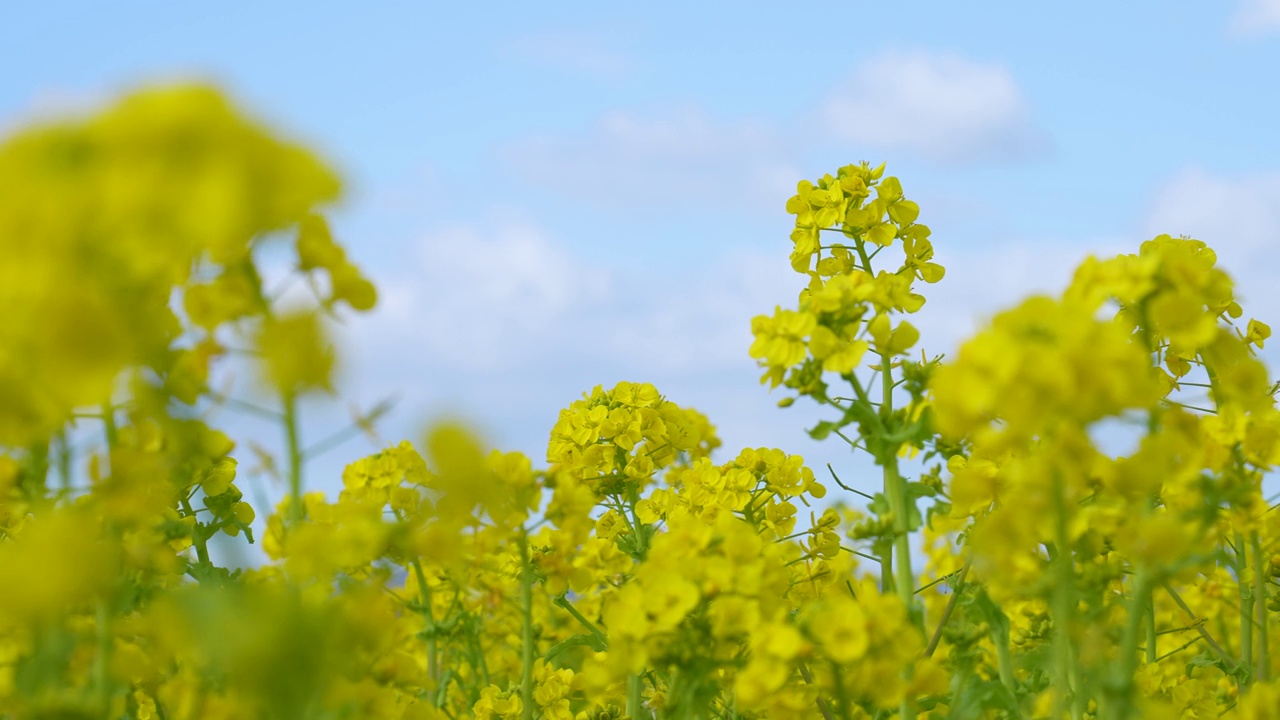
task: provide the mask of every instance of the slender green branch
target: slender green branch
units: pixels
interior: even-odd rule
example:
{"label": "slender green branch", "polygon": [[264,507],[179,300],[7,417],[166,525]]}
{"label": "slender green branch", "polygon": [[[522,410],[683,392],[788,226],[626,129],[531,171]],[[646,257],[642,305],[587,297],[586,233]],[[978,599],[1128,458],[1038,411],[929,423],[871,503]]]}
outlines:
{"label": "slender green branch", "polygon": [[285,430],[289,469],[290,513],[289,518],[291,523],[301,522],[305,515],[302,499],[303,493],[303,474],[302,469],[303,457],[301,447],[299,421],[297,413],[297,398],[292,392],[283,395],[283,406],[282,420]]}
{"label": "slender green branch", "polygon": [[1168,658],[1195,644],[1204,640],[1203,636],[1196,635],[1198,636],[1174,649],[1158,656],[1153,662],[1158,662]]}
{"label": "slender green branch", "polygon": [[1192,625],[1198,632],[1217,657],[1234,670],[1237,665],[1236,661],[1212,636],[1204,626],[1205,620],[1197,616],[1172,586],[1167,581],[1161,585],[1188,618],[1192,621]]}
{"label": "slender green branch", "polygon": [[940,642],[943,630],[950,620],[959,597],[964,587],[964,583],[973,558],[969,558],[956,577],[956,581],[953,587],[952,593],[925,651],[925,658],[932,657]]}
{"label": "slender green branch", "polygon": [[210,390],[209,394],[215,402],[274,423],[282,420],[284,416],[281,412],[259,406],[253,403]]}
{"label": "slender green branch", "polygon": [[533,720],[534,716],[533,678],[534,660],[533,617],[533,575],[527,537],[523,532],[520,537],[519,548],[521,567],[522,641],[522,671],[521,692],[523,720]]}
{"label": "slender green branch", "polygon": [[[193,537],[193,543],[196,548],[198,561],[203,565],[210,565],[210,558],[207,547],[207,539],[201,531],[199,523],[195,523],[192,531]],[[193,510],[188,498],[181,498],[180,503],[187,515],[194,518],[196,514]]]}
{"label": "slender green branch", "polygon": [[[1246,667],[1250,668],[1254,667],[1253,647],[1254,633],[1254,619],[1253,615],[1255,599],[1245,577],[1245,572],[1248,568],[1248,555],[1243,536],[1238,531],[1235,535],[1235,545],[1237,549],[1236,560],[1236,573],[1239,595],[1241,602],[1239,610],[1241,641],[1241,663]],[[1250,679],[1246,676],[1246,686]]]}
{"label": "slender green branch", "polygon": [[564,609],[595,636],[600,641],[603,646],[607,647],[608,643],[606,635],[598,627],[579,612],[568,600],[563,594],[554,599],[554,604]]}
{"label": "slender green branch", "polygon": [[1133,714],[1133,679],[1137,664],[1139,636],[1144,625],[1144,618],[1151,606],[1150,597],[1153,586],[1149,569],[1140,566],[1135,577],[1128,618],[1122,637],[1119,653],[1108,690],[1107,717],[1116,720],[1125,720]]}
{"label": "slender green branch", "polygon": [[1157,661],[1158,638],[1159,634],[1157,630],[1154,603],[1154,593],[1148,593],[1147,600],[1147,607],[1145,613],[1145,632],[1146,636],[1145,647],[1146,662],[1150,664]]}
{"label": "slender green branch", "polygon": [[919,594],[939,584],[947,581],[961,574],[964,569],[963,567],[960,569],[941,576],[923,585],[915,590],[915,594]]}
{"label": "slender green branch", "polygon": [[1268,614],[1265,579],[1268,574],[1265,569],[1263,556],[1258,532],[1254,531],[1251,536],[1254,565],[1254,601],[1257,614],[1258,635],[1256,673],[1259,681],[1268,681],[1270,674],[1268,623]]}
{"label": "slender green branch", "polygon": [[428,675],[434,685],[438,684],[440,677],[438,663],[438,652],[436,634],[436,625],[431,591],[427,583],[420,561],[415,557],[411,563],[418,587],[421,612],[426,623],[426,635],[428,670]]}
{"label": "slender green branch", "polygon": [[828,470],[839,487],[853,493],[861,496],[869,500],[874,500],[874,496],[846,485],[840,480],[834,471],[830,463],[827,463]]}
{"label": "slender green branch", "polygon": [[627,680],[626,713],[628,718],[638,720],[648,714],[643,711],[643,693],[642,678],[636,674],[631,674]]}
{"label": "slender green branch", "polygon": [[[833,716],[826,700],[820,696],[816,698],[816,703],[824,720],[834,720]],[[799,662],[798,667],[802,677],[808,685],[814,685],[814,677],[804,662]]]}

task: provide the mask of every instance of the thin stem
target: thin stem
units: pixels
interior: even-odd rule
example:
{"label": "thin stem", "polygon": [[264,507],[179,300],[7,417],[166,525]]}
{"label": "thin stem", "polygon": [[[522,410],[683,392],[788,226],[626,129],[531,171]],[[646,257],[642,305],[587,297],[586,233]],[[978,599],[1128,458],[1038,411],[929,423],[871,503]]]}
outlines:
{"label": "thin stem", "polygon": [[848,694],[839,665],[832,661],[831,664],[831,670],[837,699],[838,709],[842,720],[849,720],[851,717]]}
{"label": "thin stem", "polygon": [[943,630],[951,617],[959,597],[963,589],[964,583],[972,561],[971,556],[960,571],[953,586],[952,595],[944,609],[943,613],[925,651],[925,658],[932,657],[940,642]]}
{"label": "thin stem", "polygon": [[1198,636],[1170,651],[1158,656],[1154,662],[1158,662],[1172,656],[1197,643],[1203,641],[1203,637]]}
{"label": "thin stem", "polygon": [[642,678],[636,674],[628,676],[627,684],[626,711],[627,717],[637,720],[642,717],[643,700],[642,689]]}
{"label": "thin stem", "polygon": [[1236,573],[1241,604],[1239,609],[1241,641],[1241,662],[1247,667],[1252,667],[1254,662],[1253,655],[1254,623],[1253,614],[1255,599],[1252,594],[1252,589],[1248,587],[1245,577],[1245,571],[1248,566],[1248,557],[1244,539],[1238,531],[1235,535],[1235,544],[1237,549],[1236,566]]}
{"label": "thin stem", "polygon": [[96,699],[99,707],[104,717],[108,714],[112,693],[109,669],[111,652],[113,648],[113,636],[111,626],[111,614],[105,599],[100,599],[97,604],[95,629],[97,645],[93,668],[93,681],[96,692]]}
{"label": "thin stem", "polygon": [[580,613],[568,600],[563,594],[554,600],[555,604],[564,609],[595,636],[600,641],[603,646],[607,647],[608,643],[606,635],[593,623]]}
{"label": "thin stem", "polygon": [[59,479],[59,489],[62,494],[69,495],[72,490],[72,476],[71,469],[73,461],[73,450],[64,428],[54,438],[53,442],[56,466]]}
{"label": "thin stem", "polygon": [[1157,645],[1159,633],[1157,631],[1154,604],[1154,593],[1148,593],[1145,615],[1146,626],[1145,631],[1146,636],[1145,649],[1146,663],[1151,664],[1157,662]]}
{"label": "thin stem", "polygon": [[210,396],[218,403],[271,422],[279,422],[283,417],[281,412],[259,406],[255,404],[210,390]]}
{"label": "thin stem", "polygon": [[1259,681],[1267,681],[1269,677],[1269,658],[1268,613],[1265,583],[1267,574],[1264,570],[1263,557],[1260,545],[1259,533],[1255,530],[1251,536],[1254,565],[1254,602],[1257,613],[1258,637],[1258,656],[1256,668],[1256,673]]}
{"label": "thin stem", "polygon": [[102,418],[104,425],[104,433],[109,450],[114,449],[118,442],[118,432],[114,414],[114,410],[110,402],[102,404]]}
{"label": "thin stem", "polygon": [[418,589],[421,610],[427,625],[427,636],[426,640],[428,657],[428,675],[434,685],[439,682],[438,653],[435,631],[436,630],[432,600],[432,594],[426,580],[419,559],[413,558],[411,565],[415,575]]}
{"label": "thin stem", "polygon": [[[816,700],[817,705],[824,719],[825,720],[835,720],[827,703],[820,695]],[[801,675],[807,684],[814,685],[814,680],[812,674],[804,663],[800,662],[798,665]]]}
{"label": "thin stem", "polygon": [[841,549],[845,551],[868,560],[879,561],[880,557],[842,546]]}
{"label": "thin stem", "polygon": [[302,451],[303,458],[310,458],[318,456],[331,449],[351,439],[360,435],[362,431],[358,425],[350,425],[315,443]]}
{"label": "thin stem", "polygon": [[1205,620],[1197,616],[1172,586],[1167,581],[1161,585],[1192,622],[1192,626],[1196,629],[1217,656],[1233,669],[1238,665],[1235,659],[1215,640],[1204,626]]}
{"label": "thin stem", "polygon": [[851,446],[851,449],[855,450],[864,449],[863,446],[847,437],[840,429],[833,429],[833,432]]}
{"label": "thin stem", "polygon": [[297,399],[293,393],[286,393],[283,398],[283,423],[285,427],[287,450],[289,460],[290,520],[293,524],[302,520],[305,514],[302,499],[303,489],[302,466],[303,460],[297,411]]}
{"label": "thin stem", "polygon": [[995,626],[991,627],[991,638],[996,650],[998,666],[998,672],[1001,683],[1007,690],[1016,707],[1018,697],[1009,643],[1008,621]]}
{"label": "thin stem", "polygon": [[[207,547],[207,540],[202,533],[198,521],[193,528],[193,543],[196,548],[199,563],[203,565],[210,565],[210,558]],[[193,510],[187,498],[181,498],[180,501],[183,508],[188,516],[195,517],[196,513]]]}
{"label": "thin stem", "polygon": [[527,536],[522,533],[519,544],[521,567],[522,634],[522,678],[521,691],[523,720],[533,720],[534,714],[533,680],[534,658],[533,623],[533,577]]}
{"label": "thin stem", "polygon": [[834,471],[830,463],[827,463],[828,470],[837,484],[841,488],[870,500],[874,500],[873,496],[846,485],[840,480]]}
{"label": "thin stem", "polygon": [[[895,590],[918,629],[923,630],[923,616],[914,593],[914,576],[911,565],[909,516],[906,482],[899,472],[896,451],[892,446],[887,449],[881,449],[877,459],[882,466],[885,491],[893,517],[894,529],[894,539],[892,555],[894,562],[893,573]],[[893,390],[892,363],[889,357],[881,357],[881,381],[882,394],[879,410],[880,421],[878,429],[882,438],[887,435],[886,426],[893,413]],[[913,720],[915,712],[911,697],[904,697],[899,710],[900,720]],[[870,273],[870,259],[867,255],[863,241],[858,241],[855,248]]]}
{"label": "thin stem", "polygon": [[1052,607],[1056,659],[1062,696],[1069,703],[1072,720],[1080,720],[1084,713],[1084,699],[1080,693],[1071,636],[1076,601],[1074,589],[1075,579],[1067,525],[1065,492],[1061,475],[1055,471],[1053,475],[1053,487],[1056,507],[1055,518],[1055,543],[1057,550],[1054,562],[1057,575]]}
{"label": "thin stem", "polygon": [[1144,621],[1144,617],[1150,608],[1150,599],[1152,584],[1149,571],[1144,567],[1139,567],[1135,578],[1128,619],[1123,633],[1119,654],[1109,688],[1111,695],[1107,704],[1107,717],[1122,720],[1131,716],[1133,709],[1133,678],[1137,663],[1137,645]]}
{"label": "thin stem", "polygon": [[1160,401],[1166,404],[1209,414],[1218,414],[1215,410],[1204,408],[1183,403],[1167,399],[1163,399]]}

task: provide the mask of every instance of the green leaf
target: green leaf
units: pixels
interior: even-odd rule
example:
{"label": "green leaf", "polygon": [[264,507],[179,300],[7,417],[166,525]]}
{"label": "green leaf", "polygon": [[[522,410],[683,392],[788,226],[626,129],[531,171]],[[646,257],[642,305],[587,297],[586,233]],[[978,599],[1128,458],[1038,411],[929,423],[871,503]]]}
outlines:
{"label": "green leaf", "polygon": [[909,482],[907,485],[907,494],[909,501],[921,497],[936,497],[938,493],[936,489],[922,482]]}
{"label": "green leaf", "polygon": [[603,652],[605,648],[604,644],[595,636],[591,634],[576,634],[551,647],[546,655],[546,659],[550,660],[554,658],[558,655],[574,647],[589,647],[597,652]]}
{"label": "green leaf", "polygon": [[816,440],[824,440],[830,435],[832,431],[841,427],[838,423],[830,421],[821,421],[813,428],[807,431],[810,437]]}
{"label": "green leaf", "polygon": [[868,510],[877,515],[884,515],[890,513],[890,505],[888,500],[884,493],[876,493],[871,501],[868,505]]}

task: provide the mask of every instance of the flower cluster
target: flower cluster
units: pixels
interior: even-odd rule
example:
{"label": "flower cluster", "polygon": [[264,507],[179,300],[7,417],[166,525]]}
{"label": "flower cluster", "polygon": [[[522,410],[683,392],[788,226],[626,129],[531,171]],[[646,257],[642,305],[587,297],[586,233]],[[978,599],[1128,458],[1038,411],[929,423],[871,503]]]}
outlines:
{"label": "flower cluster", "polygon": [[[377,296],[317,212],[339,187],[321,162],[239,116],[214,90],[199,88],[139,93],[93,119],[22,132],[0,145],[0,299],[12,320],[0,329],[0,719],[17,717],[580,720],[966,718],[1276,718],[1280,700],[1270,649],[1280,638],[1280,523],[1261,487],[1280,459],[1280,414],[1260,349],[1271,328],[1244,316],[1230,280],[1205,242],[1160,235],[1131,255],[1084,261],[1063,293],[1034,297],[994,317],[946,361],[914,352],[921,335],[905,317],[924,305],[915,285],[943,279],[927,229],[897,179],[864,162],[800,185],[785,207],[795,218],[791,266],[808,279],[794,306],[754,319],[751,352],[785,407],[807,397],[829,413],[809,434],[839,440],[876,463],[878,487],[831,472],[832,489],[799,456],[763,446],[713,460],[721,443],[709,419],[643,383],[600,384],[561,411],[549,434],[544,468],[523,454],[492,449],[464,426],[446,423],[346,466],[336,498],[306,489],[305,461],[374,423],[381,405],[330,439],[302,444],[299,400],[335,389],[326,318],[372,308]],[[255,446],[260,472],[278,477],[285,490],[258,539],[234,443],[214,425],[219,413],[236,410],[279,423],[286,441],[280,459]],[[294,238],[295,274],[314,291],[309,307],[279,308],[256,262],[258,247],[284,235]],[[248,401],[211,380],[239,354],[251,357],[259,399]],[[267,562],[238,570],[217,561],[215,535],[225,545],[261,540]]]}

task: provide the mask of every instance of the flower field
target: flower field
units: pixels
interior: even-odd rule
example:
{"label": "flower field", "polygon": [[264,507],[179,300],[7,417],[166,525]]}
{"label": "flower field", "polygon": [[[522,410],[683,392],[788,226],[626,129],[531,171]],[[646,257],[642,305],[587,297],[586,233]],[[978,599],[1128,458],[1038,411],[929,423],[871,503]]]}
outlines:
{"label": "flower field", "polygon": [[[808,283],[792,306],[758,310],[749,352],[781,406],[815,402],[826,414],[810,435],[872,457],[883,479],[879,493],[858,492],[836,467],[813,468],[784,448],[722,448],[711,419],[638,379],[568,397],[540,458],[488,448],[467,428],[447,423],[346,465],[338,497],[308,490],[298,429],[303,402],[335,391],[332,321],[373,309],[378,292],[332,235],[322,211],[341,191],[339,177],[316,156],[249,119],[211,88],[181,87],[130,94],[93,117],[23,129],[0,141],[0,719],[479,718],[570,720],[993,718],[1280,718],[1280,685],[1269,649],[1280,646],[1280,518],[1261,483],[1280,458],[1278,387],[1257,355],[1271,331],[1236,302],[1230,277],[1205,241],[1163,235],[1135,244],[1132,254],[1086,260],[1058,295],[1033,297],[997,315],[950,357],[928,357],[910,319],[945,275],[921,209],[884,165],[848,164],[777,201],[795,220],[789,263]],[[288,488],[274,509],[245,501],[233,444],[212,411],[239,404],[278,421],[285,444],[274,464]],[[308,289],[309,304],[286,303],[264,280],[261,248],[291,248],[295,283]],[[219,534],[260,546],[271,560],[248,570],[219,566],[209,548]],[[252,402],[219,391],[218,371],[234,362],[253,368],[261,391]],[[1132,438],[1121,457],[1101,448],[1104,434]]]}

